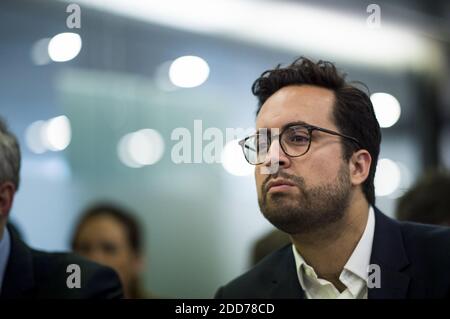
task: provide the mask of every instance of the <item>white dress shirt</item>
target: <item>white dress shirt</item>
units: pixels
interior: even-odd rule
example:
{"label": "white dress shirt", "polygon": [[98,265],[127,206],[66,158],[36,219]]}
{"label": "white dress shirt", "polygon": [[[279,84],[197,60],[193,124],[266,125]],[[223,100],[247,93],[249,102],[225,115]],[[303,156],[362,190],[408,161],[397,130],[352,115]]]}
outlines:
{"label": "white dress shirt", "polygon": [[319,278],[313,268],[307,264],[295,247],[296,246],[292,245],[298,277],[298,278],[307,298],[310,299],[367,299],[367,289],[368,269],[370,262],[375,225],[374,207],[370,206],[368,216],[368,220],[363,234],[352,254],[345,265],[343,270],[340,275],[339,279],[346,287],[345,291],[340,292],[332,283],[324,279]]}

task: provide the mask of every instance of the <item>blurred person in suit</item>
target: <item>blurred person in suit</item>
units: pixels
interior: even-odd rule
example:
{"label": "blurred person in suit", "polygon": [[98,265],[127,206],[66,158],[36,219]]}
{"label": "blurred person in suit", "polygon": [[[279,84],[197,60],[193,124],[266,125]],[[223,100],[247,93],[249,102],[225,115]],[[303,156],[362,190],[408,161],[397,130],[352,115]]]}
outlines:
{"label": "blurred person in suit", "polygon": [[275,251],[247,272],[217,290],[216,298],[236,299],[245,298],[371,299],[450,298],[450,232],[449,228],[396,221],[383,214],[375,205],[374,180],[381,140],[381,132],[369,95],[353,83],[349,83],[332,62],[316,61],[301,57],[288,66],[278,66],[262,73],[252,86],[252,91],[259,101],[256,116],[256,132],[240,141],[244,156],[250,164],[255,165],[255,178],[260,209],[265,218],[280,230],[289,234],[293,243]]}
{"label": "blurred person in suit", "polygon": [[396,217],[400,220],[405,221],[446,226],[450,226],[450,172],[443,170],[434,170],[427,173],[411,188],[401,197],[397,201]]}
{"label": "blurred person in suit", "polygon": [[[14,198],[19,186],[19,175],[21,160],[20,149],[16,138],[8,129],[4,121],[0,117],[0,298],[12,299],[73,298],[122,298],[122,291],[120,281],[117,275],[113,270],[69,253],[49,253],[30,248],[18,238],[17,233],[7,225],[9,214],[13,205]],[[73,265],[78,266],[78,273],[79,285],[74,281],[76,285],[69,285]]]}
{"label": "blurred person in suit", "polygon": [[98,203],[85,210],[75,228],[71,244],[73,251],[87,258],[97,262],[111,267],[117,271],[122,282],[124,290],[124,297],[128,299],[134,299],[155,298],[155,296],[148,292],[143,291],[141,281],[141,277],[144,268],[143,245],[142,231],[138,222],[131,212],[117,205],[109,203]]}

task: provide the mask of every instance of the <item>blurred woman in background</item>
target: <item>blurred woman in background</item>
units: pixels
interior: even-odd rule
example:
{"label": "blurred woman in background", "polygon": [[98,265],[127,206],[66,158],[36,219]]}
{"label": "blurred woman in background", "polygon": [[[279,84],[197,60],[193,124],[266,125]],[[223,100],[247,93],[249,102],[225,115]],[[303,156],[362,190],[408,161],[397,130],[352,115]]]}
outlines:
{"label": "blurred woman in background", "polygon": [[97,204],[84,212],[75,228],[71,243],[73,251],[91,260],[101,264],[109,266],[117,271],[123,285],[124,297],[130,299],[151,298],[151,295],[142,291],[140,280],[144,264],[143,257],[142,234],[138,223],[131,213],[117,206],[110,204]]}

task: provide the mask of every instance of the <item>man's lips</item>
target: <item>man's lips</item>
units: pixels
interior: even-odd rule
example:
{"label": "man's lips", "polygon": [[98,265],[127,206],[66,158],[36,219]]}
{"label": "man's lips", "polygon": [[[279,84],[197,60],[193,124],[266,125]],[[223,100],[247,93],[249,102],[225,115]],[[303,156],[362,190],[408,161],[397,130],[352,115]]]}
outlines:
{"label": "man's lips", "polygon": [[269,182],[266,187],[266,191],[268,192],[285,191],[291,189],[291,188],[296,186],[295,184],[287,180],[280,179],[276,179]]}

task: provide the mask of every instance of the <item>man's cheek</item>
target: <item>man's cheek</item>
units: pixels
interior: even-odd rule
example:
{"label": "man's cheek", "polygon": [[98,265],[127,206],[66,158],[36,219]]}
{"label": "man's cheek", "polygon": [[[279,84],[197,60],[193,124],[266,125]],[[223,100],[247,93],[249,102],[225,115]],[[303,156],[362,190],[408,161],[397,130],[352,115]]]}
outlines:
{"label": "man's cheek", "polygon": [[256,176],[256,184],[255,182],[256,186],[258,195],[261,195],[261,189],[263,182],[263,177],[261,176]]}

